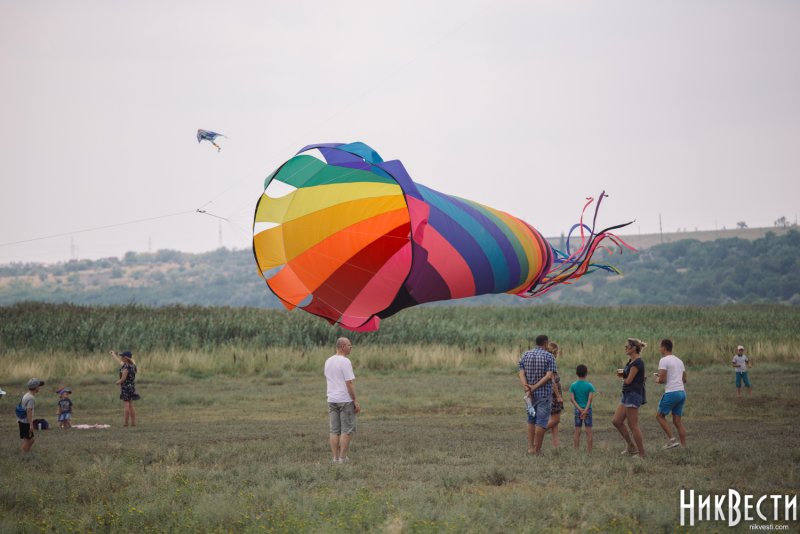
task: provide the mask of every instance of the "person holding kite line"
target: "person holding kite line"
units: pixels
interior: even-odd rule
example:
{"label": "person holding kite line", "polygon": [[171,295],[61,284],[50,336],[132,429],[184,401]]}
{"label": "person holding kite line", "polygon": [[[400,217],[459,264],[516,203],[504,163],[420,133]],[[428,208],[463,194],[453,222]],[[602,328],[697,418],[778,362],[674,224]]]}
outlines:
{"label": "person holding kite line", "polygon": [[[624,369],[617,369],[617,376],[623,379],[621,400],[615,412],[612,422],[628,445],[622,454],[638,455],[643,458],[645,457],[642,434],[638,422],[639,408],[644,402],[644,391],[645,369],[644,363],[640,356],[641,350],[647,346],[643,341],[629,337],[625,345],[625,351],[629,359]],[[625,423],[626,419],[628,424],[626,429]]]}
{"label": "person holding kite line", "polygon": [[124,406],[124,426],[136,426],[136,415],[133,401],[141,399],[135,390],[135,381],[137,370],[136,365],[132,358],[132,353],[129,351],[120,352],[112,351],[109,353],[120,362],[121,366],[119,370],[119,378],[115,383],[120,386],[120,398],[123,402]]}
{"label": "person holding kite line", "polygon": [[351,362],[348,357],[352,347],[351,341],[345,337],[340,337],[336,343],[336,354],[328,358],[324,365],[324,373],[327,383],[327,397],[330,427],[329,440],[332,456],[332,464],[349,463],[348,450],[352,435],[356,430],[356,416],[361,410],[360,405],[356,398],[356,393],[354,383],[355,377]]}

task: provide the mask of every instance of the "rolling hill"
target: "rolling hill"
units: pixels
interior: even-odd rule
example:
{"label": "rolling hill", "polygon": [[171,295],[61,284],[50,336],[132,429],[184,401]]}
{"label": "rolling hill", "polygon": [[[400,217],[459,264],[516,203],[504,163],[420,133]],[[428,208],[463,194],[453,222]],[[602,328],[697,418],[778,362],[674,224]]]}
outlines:
{"label": "rolling hill", "polygon": [[[675,234],[622,236],[638,252],[609,255],[601,252],[595,261],[611,263],[623,272],[625,276],[615,276],[602,272],[594,273],[569,286],[559,288],[540,298],[527,300],[507,295],[487,295],[447,303],[461,305],[534,305],[540,301],[592,305],[661,304],[712,305],[735,302],[800,304],[800,234],[795,228],[773,228],[679,233]],[[147,306],[180,305],[247,307],[281,307],[258,274],[251,250],[220,249],[197,255],[164,249],[154,253],[128,253],[121,258],[73,261],[51,265],[20,263],[0,265],[0,306],[29,301],[100,305],[138,304]],[[561,239],[553,238],[553,246],[562,246]]]}

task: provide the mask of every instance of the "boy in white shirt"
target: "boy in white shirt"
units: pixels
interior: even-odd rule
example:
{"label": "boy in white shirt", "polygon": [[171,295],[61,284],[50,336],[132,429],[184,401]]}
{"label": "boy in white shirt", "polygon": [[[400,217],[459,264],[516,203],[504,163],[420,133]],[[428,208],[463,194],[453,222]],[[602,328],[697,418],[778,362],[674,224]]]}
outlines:
{"label": "boy in white shirt", "polygon": [[[682,422],[682,416],[686,397],[684,384],[688,381],[683,362],[676,356],[672,354],[673,344],[670,339],[662,339],[659,349],[662,356],[659,362],[658,371],[656,378],[657,383],[665,384],[665,392],[659,403],[656,416],[659,424],[666,434],[668,441],[663,448],[668,449],[680,446],[686,447],[686,432]],[[672,421],[678,433],[678,440],[673,435],[671,429],[666,420],[666,415],[672,412]]]}
{"label": "boy in white shirt", "polygon": [[751,387],[748,374],[748,369],[752,367],[748,357],[744,353],[744,347],[740,344],[737,348],[737,353],[733,355],[732,365],[736,370],[736,378],[735,382],[737,391],[737,396],[741,396],[741,385],[743,381],[748,390],[748,395],[751,395]]}

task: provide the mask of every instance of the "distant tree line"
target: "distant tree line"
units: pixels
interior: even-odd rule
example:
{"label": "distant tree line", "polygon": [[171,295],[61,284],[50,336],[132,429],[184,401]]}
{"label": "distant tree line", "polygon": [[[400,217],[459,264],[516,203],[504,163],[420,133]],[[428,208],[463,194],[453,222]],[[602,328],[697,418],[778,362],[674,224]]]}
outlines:
{"label": "distant tree line", "polygon": [[[703,242],[690,239],[659,245],[633,254],[603,255],[603,261],[611,263],[624,272],[622,277],[606,276],[598,272],[587,276],[569,290],[552,296],[561,302],[592,305],[666,304],[693,305],[714,305],[732,303],[781,303],[800,305],[800,232],[794,230],[780,236],[769,233],[763,238],[754,240],[729,238]],[[585,285],[591,285],[591,291],[585,291]]]}
{"label": "distant tree line", "polygon": [[[611,275],[601,270],[590,274],[573,284],[554,289],[541,298],[523,299],[508,295],[489,295],[445,303],[464,305],[526,305],[543,302],[598,306],[653,304],[697,305],[782,303],[800,307],[800,232],[793,230],[779,237],[769,232],[766,237],[752,241],[739,238],[729,238],[703,242],[690,239],[659,245],[634,253],[596,254],[595,262],[612,264],[623,272],[623,276]],[[248,250],[233,251],[222,248],[208,253],[194,254],[165,250],[152,253],[128,253],[122,258],[74,261],[50,266],[30,263],[20,263],[0,266],[0,306],[29,301],[87,305],[210,306],[272,308],[281,306],[257,272],[252,252]]]}

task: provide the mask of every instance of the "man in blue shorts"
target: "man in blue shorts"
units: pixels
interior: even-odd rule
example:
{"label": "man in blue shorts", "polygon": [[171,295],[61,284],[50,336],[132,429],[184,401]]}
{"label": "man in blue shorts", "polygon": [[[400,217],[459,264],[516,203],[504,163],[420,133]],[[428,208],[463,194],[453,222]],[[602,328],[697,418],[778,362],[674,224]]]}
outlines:
{"label": "man in blue shorts", "polygon": [[[683,362],[676,356],[672,354],[673,344],[670,339],[663,339],[660,344],[660,350],[662,357],[659,362],[658,371],[656,378],[657,383],[665,384],[665,392],[659,403],[656,417],[659,424],[664,431],[668,440],[663,449],[669,449],[680,446],[686,448],[686,432],[682,422],[682,416],[686,398],[685,387],[687,376]],[[672,412],[672,421],[678,433],[678,440],[674,437],[665,417]]]}
{"label": "man in blue shorts", "polygon": [[523,354],[520,360],[518,376],[521,384],[526,394],[530,392],[532,404],[535,411],[534,417],[528,413],[527,423],[528,453],[537,455],[541,454],[541,446],[550,416],[552,404],[552,380],[557,369],[555,359],[551,353],[546,350],[549,339],[546,335],[539,335],[536,339],[536,348]]}

